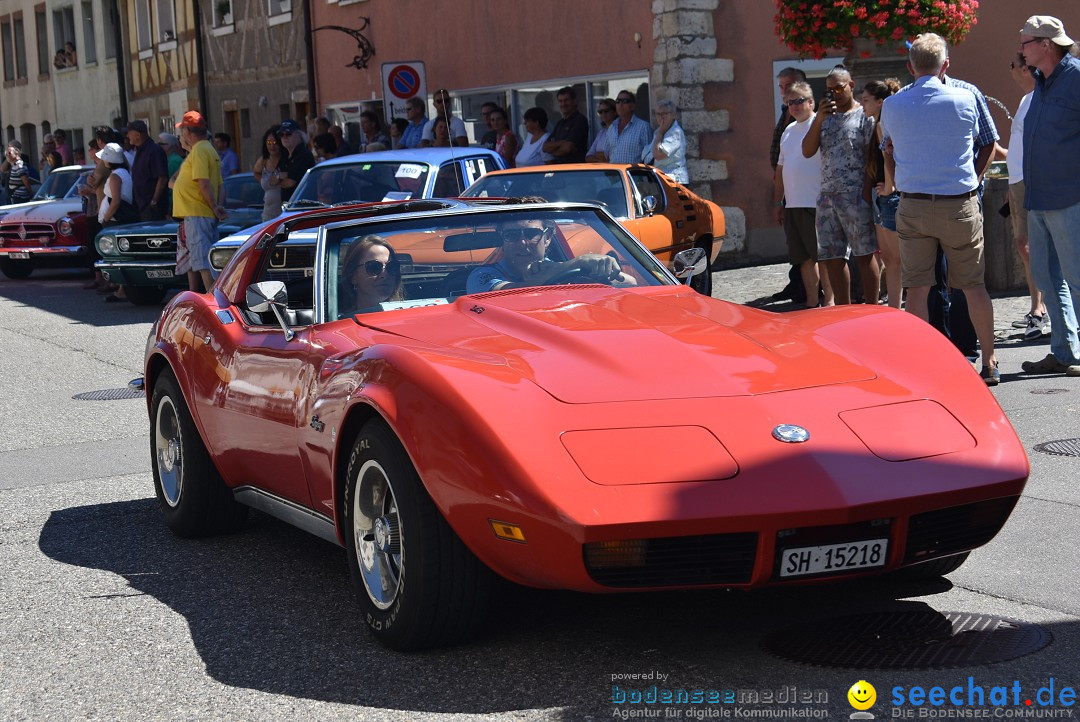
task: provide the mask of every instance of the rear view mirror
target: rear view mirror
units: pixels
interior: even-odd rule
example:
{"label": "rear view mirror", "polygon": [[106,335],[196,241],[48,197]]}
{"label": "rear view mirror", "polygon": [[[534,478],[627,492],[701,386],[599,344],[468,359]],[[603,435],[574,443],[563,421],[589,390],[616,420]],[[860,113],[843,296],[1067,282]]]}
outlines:
{"label": "rear view mirror", "polygon": [[680,279],[685,279],[688,285],[692,277],[706,271],[707,260],[704,249],[696,247],[682,251],[675,255],[673,262],[673,271],[675,276]]}

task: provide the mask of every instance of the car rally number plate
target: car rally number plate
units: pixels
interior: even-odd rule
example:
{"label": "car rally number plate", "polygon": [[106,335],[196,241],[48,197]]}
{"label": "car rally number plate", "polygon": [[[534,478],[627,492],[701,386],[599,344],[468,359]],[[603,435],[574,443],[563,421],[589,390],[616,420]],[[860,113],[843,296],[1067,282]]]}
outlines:
{"label": "car rally number plate", "polygon": [[786,549],[782,551],[780,577],[792,577],[813,574],[879,567],[886,563],[888,539],[876,539],[837,544]]}

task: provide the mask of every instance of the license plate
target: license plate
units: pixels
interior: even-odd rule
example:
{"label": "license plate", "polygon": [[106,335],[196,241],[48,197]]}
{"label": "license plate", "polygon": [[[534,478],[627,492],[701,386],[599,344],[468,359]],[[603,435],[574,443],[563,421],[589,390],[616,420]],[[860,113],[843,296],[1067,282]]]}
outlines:
{"label": "license plate", "polygon": [[175,275],[173,271],[169,269],[164,269],[160,270],[146,270],[146,278],[159,279],[164,279],[171,278]]}
{"label": "license plate", "polygon": [[789,577],[885,566],[888,539],[873,539],[837,544],[786,549],[782,551],[780,573],[780,577]]}
{"label": "license plate", "polygon": [[8,258],[13,259],[29,259],[31,254],[24,252],[14,252],[8,254]]}

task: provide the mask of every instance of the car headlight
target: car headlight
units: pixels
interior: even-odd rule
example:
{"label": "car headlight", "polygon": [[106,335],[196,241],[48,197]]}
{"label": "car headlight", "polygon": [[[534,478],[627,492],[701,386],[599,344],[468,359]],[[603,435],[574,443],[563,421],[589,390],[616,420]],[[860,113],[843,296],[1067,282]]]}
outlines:
{"label": "car headlight", "polygon": [[58,224],[58,231],[60,235],[67,236],[72,236],[74,233],[74,223],[70,217],[63,217]]}
{"label": "car headlight", "polygon": [[128,252],[130,249],[130,242],[128,238],[124,237],[120,237],[117,242],[118,249],[123,252]]}
{"label": "car headlight", "polygon": [[221,248],[212,248],[209,254],[209,262],[212,268],[217,271],[221,271],[236,253],[237,249],[232,247],[225,247]]}
{"label": "car headlight", "polygon": [[98,251],[100,255],[113,255],[116,251],[116,240],[114,236],[110,235],[101,235],[96,240]]}

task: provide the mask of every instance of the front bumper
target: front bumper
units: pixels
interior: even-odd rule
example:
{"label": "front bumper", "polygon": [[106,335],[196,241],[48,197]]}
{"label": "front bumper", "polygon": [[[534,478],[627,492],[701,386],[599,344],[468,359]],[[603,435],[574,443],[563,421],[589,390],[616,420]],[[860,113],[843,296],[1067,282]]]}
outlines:
{"label": "front bumper", "polygon": [[0,257],[7,257],[13,259],[26,259],[69,256],[78,257],[83,257],[87,255],[87,249],[81,245],[73,245],[69,246],[0,246]]}
{"label": "front bumper", "polygon": [[104,259],[95,262],[95,269],[101,272],[104,278],[112,283],[123,285],[172,288],[186,286],[186,276],[175,276],[175,268],[176,264],[174,259],[157,261]]}

